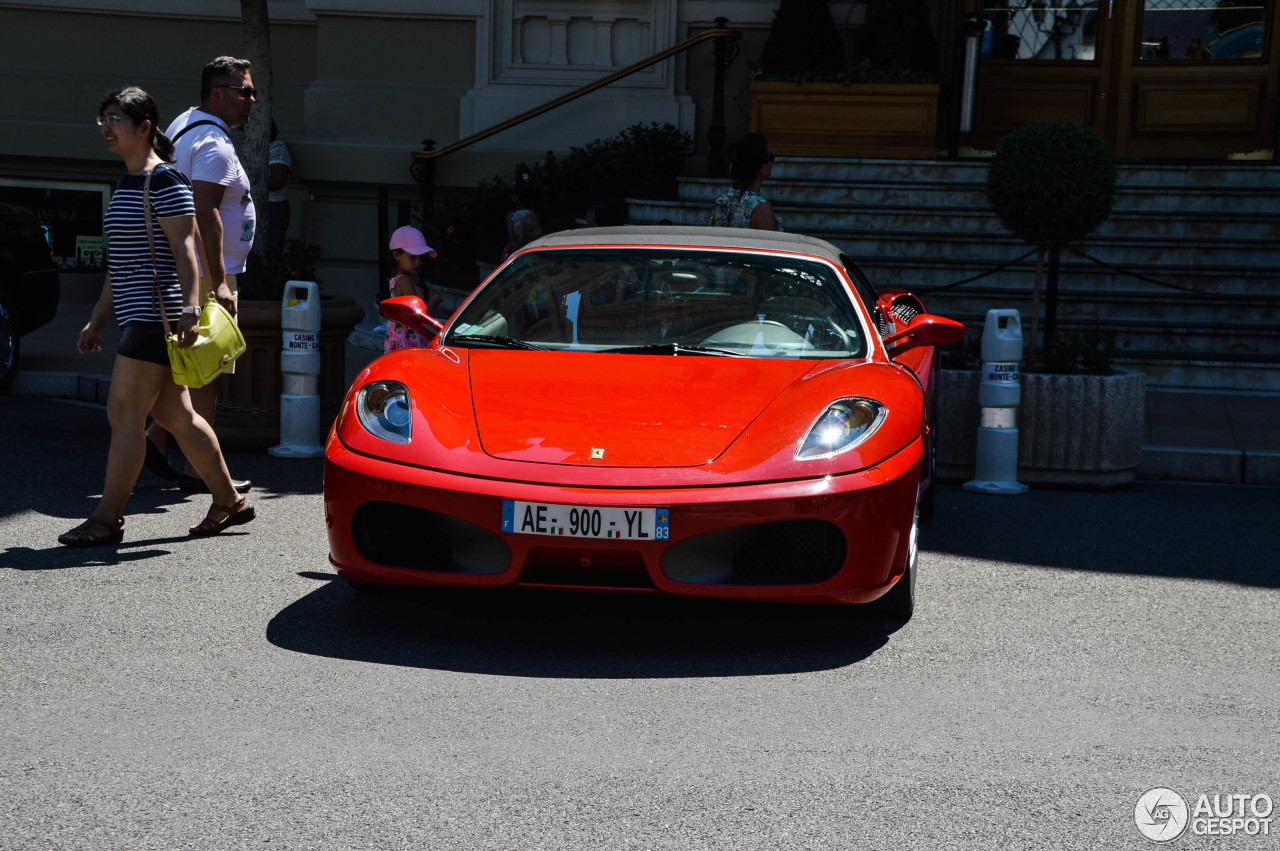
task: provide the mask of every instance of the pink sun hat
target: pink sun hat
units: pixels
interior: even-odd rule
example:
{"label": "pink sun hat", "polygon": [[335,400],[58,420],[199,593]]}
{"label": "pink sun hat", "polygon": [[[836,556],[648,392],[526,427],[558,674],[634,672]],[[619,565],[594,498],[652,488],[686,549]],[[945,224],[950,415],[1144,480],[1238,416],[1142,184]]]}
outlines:
{"label": "pink sun hat", "polygon": [[435,257],[436,251],[428,245],[422,233],[417,228],[410,226],[405,226],[397,229],[392,235],[390,241],[390,249],[395,250],[403,250],[412,255],[420,255],[429,254]]}

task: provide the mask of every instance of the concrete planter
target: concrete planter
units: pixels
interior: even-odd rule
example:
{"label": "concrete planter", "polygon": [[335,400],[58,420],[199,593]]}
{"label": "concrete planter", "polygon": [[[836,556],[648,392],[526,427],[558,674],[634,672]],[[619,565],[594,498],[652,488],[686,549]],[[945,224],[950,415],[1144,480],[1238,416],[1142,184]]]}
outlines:
{"label": "concrete planter", "polygon": [[[213,424],[221,442],[227,448],[260,449],[280,443],[280,397],[283,385],[279,359],[282,349],[281,306],[279,302],[246,300],[239,303],[238,323],[247,343],[246,353],[237,361],[235,374],[222,376],[219,381],[219,408]],[[349,297],[322,296],[320,341],[321,371],[318,382],[321,408],[321,439],[338,410],[347,389],[345,364],[346,340],[364,311]]]}
{"label": "concrete planter", "polygon": [[789,83],[756,81],[750,83],[751,130],[767,136],[771,150],[783,155],[817,157],[936,158],[938,149],[936,137],[939,86],[930,84],[889,84]]}
{"label": "concrete planter", "polygon": [[[1024,483],[1099,488],[1121,487],[1133,482],[1142,454],[1145,376],[1140,373],[1119,373],[1109,376],[1026,374],[1021,375],[1021,405],[1019,413],[1019,481]],[[938,464],[940,477],[949,480],[967,480],[973,475],[979,414],[978,389],[981,377],[978,371],[945,370],[940,373]]]}

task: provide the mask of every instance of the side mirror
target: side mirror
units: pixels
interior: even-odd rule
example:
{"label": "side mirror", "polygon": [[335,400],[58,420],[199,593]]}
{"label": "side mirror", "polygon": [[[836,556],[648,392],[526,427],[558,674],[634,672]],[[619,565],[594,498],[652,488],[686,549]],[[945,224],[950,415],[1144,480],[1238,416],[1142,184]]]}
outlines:
{"label": "side mirror", "polygon": [[417,295],[397,296],[384,300],[379,307],[379,313],[382,317],[399,323],[413,330],[425,338],[432,338],[444,327],[444,323],[428,315],[424,301]]}
{"label": "side mirror", "polygon": [[922,314],[915,317],[904,330],[882,340],[885,348],[891,358],[895,358],[912,349],[924,346],[935,346],[957,341],[963,338],[964,328],[963,323],[930,314]]}

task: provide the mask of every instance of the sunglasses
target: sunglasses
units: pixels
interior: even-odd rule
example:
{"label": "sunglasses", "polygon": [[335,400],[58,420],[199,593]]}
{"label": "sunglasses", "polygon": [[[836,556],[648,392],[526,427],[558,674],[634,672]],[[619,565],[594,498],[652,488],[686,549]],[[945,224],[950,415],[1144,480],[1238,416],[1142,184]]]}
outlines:
{"label": "sunglasses", "polygon": [[256,88],[252,86],[222,84],[214,87],[229,88],[238,90],[244,98],[248,99],[256,96],[257,92]]}

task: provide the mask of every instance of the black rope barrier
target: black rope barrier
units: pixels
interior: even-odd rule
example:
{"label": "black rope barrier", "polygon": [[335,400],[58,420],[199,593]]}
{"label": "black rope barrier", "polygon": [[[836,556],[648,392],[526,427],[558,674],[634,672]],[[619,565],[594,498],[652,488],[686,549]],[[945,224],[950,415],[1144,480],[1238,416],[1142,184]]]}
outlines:
{"label": "black rope barrier", "polygon": [[1035,249],[997,266],[989,270],[959,281],[937,287],[921,288],[914,291],[921,295],[939,292],[965,285],[992,275],[1026,259],[1035,253]]}
{"label": "black rope barrier", "polygon": [[1202,296],[1210,296],[1214,294],[1202,290],[1170,283],[1120,267],[1102,260],[1070,246],[1066,246],[1068,250],[1075,254],[1115,273],[1126,276],[1161,287]]}
{"label": "black rope barrier", "polygon": [[[1127,276],[1143,282],[1169,289],[1207,297],[1215,294],[1200,289],[1174,284],[1126,269],[1095,257],[1071,246],[1066,246],[1068,251],[1116,274]],[[1020,256],[973,276],[946,285],[917,289],[916,293],[923,295],[950,290],[988,277],[1025,260],[1037,252],[1033,249]]]}

